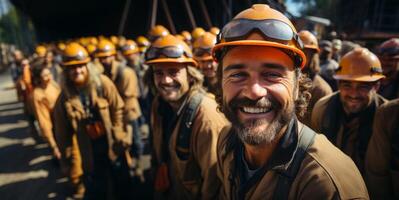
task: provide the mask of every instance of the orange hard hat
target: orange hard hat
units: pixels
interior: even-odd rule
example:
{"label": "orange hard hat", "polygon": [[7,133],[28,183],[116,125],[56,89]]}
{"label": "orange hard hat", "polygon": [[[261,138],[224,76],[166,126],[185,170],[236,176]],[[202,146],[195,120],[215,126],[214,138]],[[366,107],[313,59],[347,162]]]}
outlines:
{"label": "orange hard hat", "polygon": [[123,55],[129,55],[134,53],[138,53],[139,51],[139,49],[136,43],[132,40],[127,40],[124,46],[121,47]]}
{"label": "orange hard hat", "polygon": [[207,32],[202,35],[202,36],[198,38],[194,41],[193,48],[194,58],[197,60],[212,60],[212,57],[211,50],[214,46],[216,42],[216,35],[213,34],[209,32]]}
{"label": "orange hard hat", "polygon": [[57,45],[57,47],[60,51],[64,51],[66,46],[65,43],[61,42],[60,41]]}
{"label": "orange hard hat", "polygon": [[157,25],[153,27],[152,26],[151,30],[150,30],[148,35],[150,39],[151,40],[153,41],[160,37],[162,37],[170,34],[169,30],[163,26],[161,25]]}
{"label": "orange hard hat", "polygon": [[192,58],[192,52],[188,45],[183,41],[179,39],[172,35],[167,35],[156,40],[150,47],[146,53],[146,64],[165,63],[184,63],[189,64],[193,66],[198,66],[197,62]]}
{"label": "orange hard hat", "polygon": [[182,31],[180,34],[185,38],[183,39],[187,42],[190,42],[192,40],[192,36],[191,36],[190,32],[186,31]]}
{"label": "orange hard hat", "polygon": [[44,57],[46,55],[47,51],[46,47],[42,45],[38,45],[35,49],[35,53],[40,57]]}
{"label": "orange hard hat", "polygon": [[306,30],[303,30],[298,33],[298,34],[303,43],[305,49],[306,48],[316,50],[318,52],[320,51],[318,45],[318,41],[314,34]]}
{"label": "orange hard hat", "polygon": [[372,82],[376,81],[385,77],[382,73],[381,63],[380,62],[376,55],[375,55],[367,49],[358,47],[351,51],[342,57],[338,69],[333,77],[338,80],[360,81],[365,82]]}
{"label": "orange hard hat", "polygon": [[[224,47],[243,46],[261,46],[278,48],[288,53],[292,58],[297,67],[303,68],[306,63],[306,56],[302,50],[303,46],[295,28],[288,18],[278,11],[269,7],[267,4],[254,4],[251,8],[244,10],[234,17],[234,19],[224,26],[221,32],[218,36],[218,41],[212,51],[212,54],[215,60],[220,60],[227,49]],[[254,39],[250,38],[252,33],[260,33],[263,39]]]}
{"label": "orange hard hat", "polygon": [[62,65],[65,66],[77,65],[82,64],[87,64],[90,60],[90,58],[85,48],[79,44],[75,42],[73,42],[68,44],[67,44],[63,53]]}
{"label": "orange hard hat", "polygon": [[198,38],[204,34],[205,32],[205,30],[203,28],[199,27],[195,28],[194,28],[191,34],[192,35],[192,39],[194,40]]}
{"label": "orange hard hat", "polygon": [[382,58],[389,59],[399,59],[399,38],[391,38],[380,45],[378,49],[378,56]]}
{"label": "orange hard hat", "polygon": [[97,50],[95,54],[95,57],[104,57],[111,56],[116,54],[116,50],[115,45],[111,42],[107,40],[101,40],[97,46]]}
{"label": "orange hard hat", "polygon": [[215,35],[218,35],[220,31],[221,30],[217,27],[211,27],[209,31],[211,33]]}

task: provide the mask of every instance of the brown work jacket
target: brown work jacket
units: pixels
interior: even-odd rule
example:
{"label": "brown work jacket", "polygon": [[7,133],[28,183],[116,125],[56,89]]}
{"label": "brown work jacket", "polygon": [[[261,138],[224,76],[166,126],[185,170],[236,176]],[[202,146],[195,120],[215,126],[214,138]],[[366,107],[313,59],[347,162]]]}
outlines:
{"label": "brown work jacket", "polygon": [[[217,111],[217,103],[211,96],[206,94],[203,98],[198,108],[193,122],[189,148],[190,154],[188,160],[180,160],[176,152],[177,145],[176,144],[180,123],[182,116],[178,117],[176,126],[172,127],[173,131],[167,144],[164,143],[164,138],[162,118],[158,109],[160,101],[159,97],[155,98],[152,109],[152,115],[151,126],[153,129],[153,150],[154,168],[157,169],[161,163],[166,162],[169,170],[169,178],[171,183],[171,187],[167,193],[165,199],[215,199],[218,193],[220,187],[220,183],[216,175],[216,147],[218,135],[222,128],[228,123],[223,114]],[[165,162],[162,145],[167,146],[169,160]],[[190,94],[188,98],[193,97]],[[195,90],[192,94],[196,92]]]}
{"label": "brown work jacket", "polygon": [[[63,166],[70,167],[77,159],[72,150],[72,141],[73,135],[76,135],[82,160],[82,167],[85,172],[90,172],[93,168],[93,161],[91,145],[91,140],[87,133],[82,122],[86,117],[87,113],[86,113],[78,95],[75,95],[68,92],[67,86],[63,85],[62,87],[63,91],[57,101],[54,109],[55,127],[55,138],[62,155],[61,163]],[[94,82],[98,82],[97,84],[93,83],[89,91],[92,103],[98,111],[102,122],[104,126],[108,144],[108,156],[111,161],[115,161],[121,153],[115,152],[114,150],[116,146],[122,143],[127,145],[131,144],[130,140],[126,139],[127,135],[123,130],[123,110],[124,104],[122,99],[119,95],[114,85],[110,79],[103,75],[99,75]],[[97,89],[99,85],[102,90]],[[102,93],[98,95],[97,90]]]}
{"label": "brown work jacket", "polygon": [[[304,158],[296,175],[293,179],[291,187],[287,192],[288,199],[369,199],[367,190],[364,182],[358,170],[352,160],[329,142],[325,136],[321,134],[316,134],[313,144],[308,147]],[[257,173],[244,185],[240,186],[241,178],[237,161],[239,156],[235,151],[242,144],[231,127],[226,127],[221,133],[219,138],[217,147],[218,169],[218,176],[222,182],[222,188],[219,199],[233,200],[237,199],[256,200],[273,199],[275,194],[280,171],[289,167],[296,151],[298,139],[302,133],[303,124],[298,123],[297,130],[288,135],[283,136],[267,164],[267,170],[263,173]]]}
{"label": "brown work jacket", "polygon": [[366,156],[365,164],[366,172],[366,180],[372,199],[399,199],[399,124],[399,99],[396,99],[380,106],[375,115],[373,130],[373,134],[370,140]]}
{"label": "brown work jacket", "polygon": [[57,99],[61,91],[60,87],[56,82],[52,80],[47,86],[46,88],[39,87],[35,87],[32,94],[34,113],[39,125],[42,134],[44,138],[49,144],[53,148],[57,146],[54,139],[52,118],[51,114]]}
{"label": "brown work jacket", "polygon": [[362,174],[364,175],[364,161],[368,143],[372,133],[372,126],[375,112],[377,108],[387,100],[378,94],[372,99],[372,103],[363,111],[356,116],[348,120],[339,97],[339,92],[336,92],[319,100],[314,107],[312,115],[312,128],[316,131],[323,134],[336,146],[353,159]]}
{"label": "brown work jacket", "polygon": [[327,82],[320,76],[319,75],[315,75],[312,81],[312,87],[310,91],[311,95],[311,98],[308,104],[308,106],[306,112],[303,117],[298,117],[299,121],[300,121],[304,124],[310,127],[311,125],[311,117],[314,106],[319,99],[332,93],[333,92],[331,88]]}
{"label": "brown work jacket", "polygon": [[138,99],[140,95],[140,92],[136,73],[131,69],[127,67],[118,61],[114,61],[109,75],[105,73],[114,83],[120,95],[124,101],[125,106],[124,109],[124,118],[127,123],[132,120],[136,120],[137,118],[141,116],[141,111]]}

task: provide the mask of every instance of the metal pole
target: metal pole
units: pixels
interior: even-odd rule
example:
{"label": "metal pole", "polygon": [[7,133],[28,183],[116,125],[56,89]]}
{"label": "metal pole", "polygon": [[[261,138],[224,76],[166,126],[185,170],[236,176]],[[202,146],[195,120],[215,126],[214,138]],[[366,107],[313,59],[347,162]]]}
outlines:
{"label": "metal pole", "polygon": [[169,27],[170,31],[171,29],[172,34],[176,34],[176,29],[172,18],[170,13],[169,8],[165,1],[166,0],[161,0],[161,3],[164,11],[167,18],[168,23]]}
{"label": "metal pole", "polygon": [[158,4],[158,0],[153,0],[151,15],[151,19],[150,28],[154,27],[156,23],[157,13]]}
{"label": "metal pole", "polygon": [[183,0],[186,9],[190,20],[191,25],[193,29],[197,27],[192,11],[189,3],[188,0]]}
{"label": "metal pole", "polygon": [[210,28],[212,27],[212,23],[210,19],[210,17],[205,4],[204,0],[198,0],[200,4],[200,6],[202,10],[203,14],[205,18],[205,20],[209,29]]}
{"label": "metal pole", "polygon": [[228,16],[228,20],[230,20],[232,16],[231,10],[230,10],[229,6],[225,0],[222,0],[222,3],[225,10]]}
{"label": "metal pole", "polygon": [[131,2],[131,0],[126,0],[125,6],[123,10],[123,12],[119,26],[118,33],[118,35],[122,35],[124,31],[125,27],[126,20],[128,15]]}

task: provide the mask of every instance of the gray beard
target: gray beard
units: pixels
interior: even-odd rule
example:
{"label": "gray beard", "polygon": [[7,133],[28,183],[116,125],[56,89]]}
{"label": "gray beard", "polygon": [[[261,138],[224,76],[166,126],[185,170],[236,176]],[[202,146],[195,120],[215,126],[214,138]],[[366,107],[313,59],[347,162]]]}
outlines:
{"label": "gray beard", "polygon": [[265,144],[268,145],[276,142],[280,137],[282,128],[286,126],[289,122],[292,117],[292,112],[290,116],[286,113],[288,115],[279,114],[269,125],[265,130],[259,131],[255,131],[255,128],[265,123],[265,119],[253,120],[249,122],[243,123],[236,123],[233,127],[236,133],[242,142],[249,145],[253,146],[257,146],[261,144]]}

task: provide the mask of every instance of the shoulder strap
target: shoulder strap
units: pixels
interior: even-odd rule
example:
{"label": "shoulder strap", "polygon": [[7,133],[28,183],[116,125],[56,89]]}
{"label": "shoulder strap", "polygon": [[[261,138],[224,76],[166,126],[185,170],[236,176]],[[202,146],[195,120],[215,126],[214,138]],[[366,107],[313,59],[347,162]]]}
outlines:
{"label": "shoulder strap", "polygon": [[295,153],[295,155],[290,165],[287,170],[279,174],[279,176],[276,188],[274,194],[273,199],[276,200],[284,200],[288,199],[288,196],[292,183],[296,176],[298,172],[302,162],[305,157],[307,149],[309,148],[309,146],[313,144],[314,138],[316,134],[313,130],[308,127],[304,125],[302,131],[302,133],[298,142],[298,147]]}
{"label": "shoulder strap", "polygon": [[320,132],[324,134],[334,145],[336,143],[335,142],[339,127],[337,125],[339,122],[342,109],[342,105],[339,99],[339,93],[334,94],[329,101],[324,113],[322,117],[321,125],[321,129]]}
{"label": "shoulder strap", "polygon": [[180,124],[179,131],[177,139],[176,151],[178,156],[181,160],[186,160],[189,158],[190,152],[189,154],[190,141],[192,129],[193,121],[196,115],[199,106],[204,96],[204,94],[200,92],[198,92],[191,97],[186,107],[182,116],[182,120]]}

